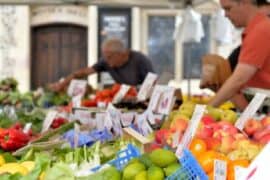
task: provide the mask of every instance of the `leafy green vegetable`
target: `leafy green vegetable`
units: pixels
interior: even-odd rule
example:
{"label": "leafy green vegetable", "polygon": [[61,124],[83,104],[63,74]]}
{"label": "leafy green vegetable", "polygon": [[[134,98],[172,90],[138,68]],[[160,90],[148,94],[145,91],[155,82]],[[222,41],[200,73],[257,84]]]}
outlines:
{"label": "leafy green vegetable", "polygon": [[52,167],[53,168],[48,169],[45,174],[45,179],[48,180],[56,180],[54,179],[63,180],[75,180],[75,177],[72,170],[68,165],[61,162],[56,164]]}

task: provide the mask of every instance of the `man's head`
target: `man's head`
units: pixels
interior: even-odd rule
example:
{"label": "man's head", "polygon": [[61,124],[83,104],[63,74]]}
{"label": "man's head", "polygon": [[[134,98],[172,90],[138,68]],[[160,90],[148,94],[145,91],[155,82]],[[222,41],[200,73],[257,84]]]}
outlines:
{"label": "man's head", "polygon": [[116,38],[111,38],[106,40],[105,40],[102,45],[102,53],[103,57],[110,67],[119,67],[127,62],[129,53],[128,49],[126,48],[121,40]]}
{"label": "man's head", "polygon": [[244,27],[247,25],[251,15],[253,15],[254,11],[257,7],[257,1],[255,0],[220,0],[221,5],[224,10],[225,10],[225,14],[232,22],[236,27]]}

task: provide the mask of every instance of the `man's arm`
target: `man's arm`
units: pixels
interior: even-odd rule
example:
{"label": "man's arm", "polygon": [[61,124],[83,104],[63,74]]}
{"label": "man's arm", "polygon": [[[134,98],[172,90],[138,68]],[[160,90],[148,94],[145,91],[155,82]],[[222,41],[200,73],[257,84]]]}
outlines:
{"label": "man's arm", "polygon": [[257,67],[248,64],[240,63],[239,63],[236,68],[231,77],[228,79],[217,93],[213,100],[209,103],[210,105],[214,106],[218,106],[230,99],[235,95],[237,94],[244,84],[248,82],[248,80],[250,80],[256,72],[258,70]]}
{"label": "man's arm", "polygon": [[59,91],[63,90],[67,85],[68,87],[68,85],[72,79],[77,78],[82,78],[92,74],[96,72],[96,70],[92,67],[88,67],[86,68],[80,69],[77,71],[73,73],[68,76],[62,81],[54,83],[49,85],[49,88],[54,91]]}

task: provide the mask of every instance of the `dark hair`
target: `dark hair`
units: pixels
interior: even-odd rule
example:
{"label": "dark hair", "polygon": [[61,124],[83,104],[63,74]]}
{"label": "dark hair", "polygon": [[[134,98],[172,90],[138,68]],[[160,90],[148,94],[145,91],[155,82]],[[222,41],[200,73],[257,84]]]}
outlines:
{"label": "dark hair", "polygon": [[256,0],[257,5],[259,6],[266,5],[270,5],[270,2],[267,2],[267,0]]}

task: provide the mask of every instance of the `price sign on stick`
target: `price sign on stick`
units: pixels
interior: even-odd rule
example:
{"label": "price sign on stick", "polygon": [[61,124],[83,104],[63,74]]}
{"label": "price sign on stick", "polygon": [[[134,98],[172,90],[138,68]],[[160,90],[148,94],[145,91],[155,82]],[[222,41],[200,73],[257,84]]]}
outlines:
{"label": "price sign on stick", "polygon": [[150,110],[157,113],[162,114],[168,115],[170,112],[172,107],[173,107],[172,105],[175,101],[174,95],[175,91],[175,88],[166,86],[158,85],[156,85],[154,89],[153,93],[151,97],[149,105],[148,110]]}
{"label": "price sign on stick", "polygon": [[122,102],[121,101],[125,96],[128,92],[130,88],[130,86],[128,85],[122,84],[124,85],[121,85],[120,89],[114,97],[112,102],[115,104],[116,103]]}
{"label": "price sign on stick", "polygon": [[42,132],[43,132],[47,131],[50,127],[57,114],[57,111],[53,110],[52,110],[48,112],[44,121],[43,122]]}
{"label": "price sign on stick", "polygon": [[189,125],[185,132],[181,141],[177,148],[176,153],[176,154],[179,158],[181,156],[184,149],[184,148],[188,148],[189,145],[192,139],[195,135],[197,128],[202,117],[206,108],[206,106],[204,105],[196,105],[194,112],[191,119],[189,123]]}
{"label": "price sign on stick", "polygon": [[79,96],[84,96],[85,92],[86,92],[87,82],[86,80],[76,80],[78,79],[74,80],[76,79],[72,80],[68,88],[68,91],[67,92],[70,97]]}
{"label": "price sign on stick", "polygon": [[235,125],[240,131],[242,131],[246,122],[249,118],[253,117],[264,101],[266,97],[266,95],[264,94],[258,93],[257,92],[255,96],[252,100],[240,117],[236,122]]}
{"label": "price sign on stick", "polygon": [[158,77],[157,74],[152,73],[148,73],[138,93],[137,97],[138,101],[144,101],[148,98],[149,98],[151,93],[153,89],[153,87],[155,83],[156,82]]}

